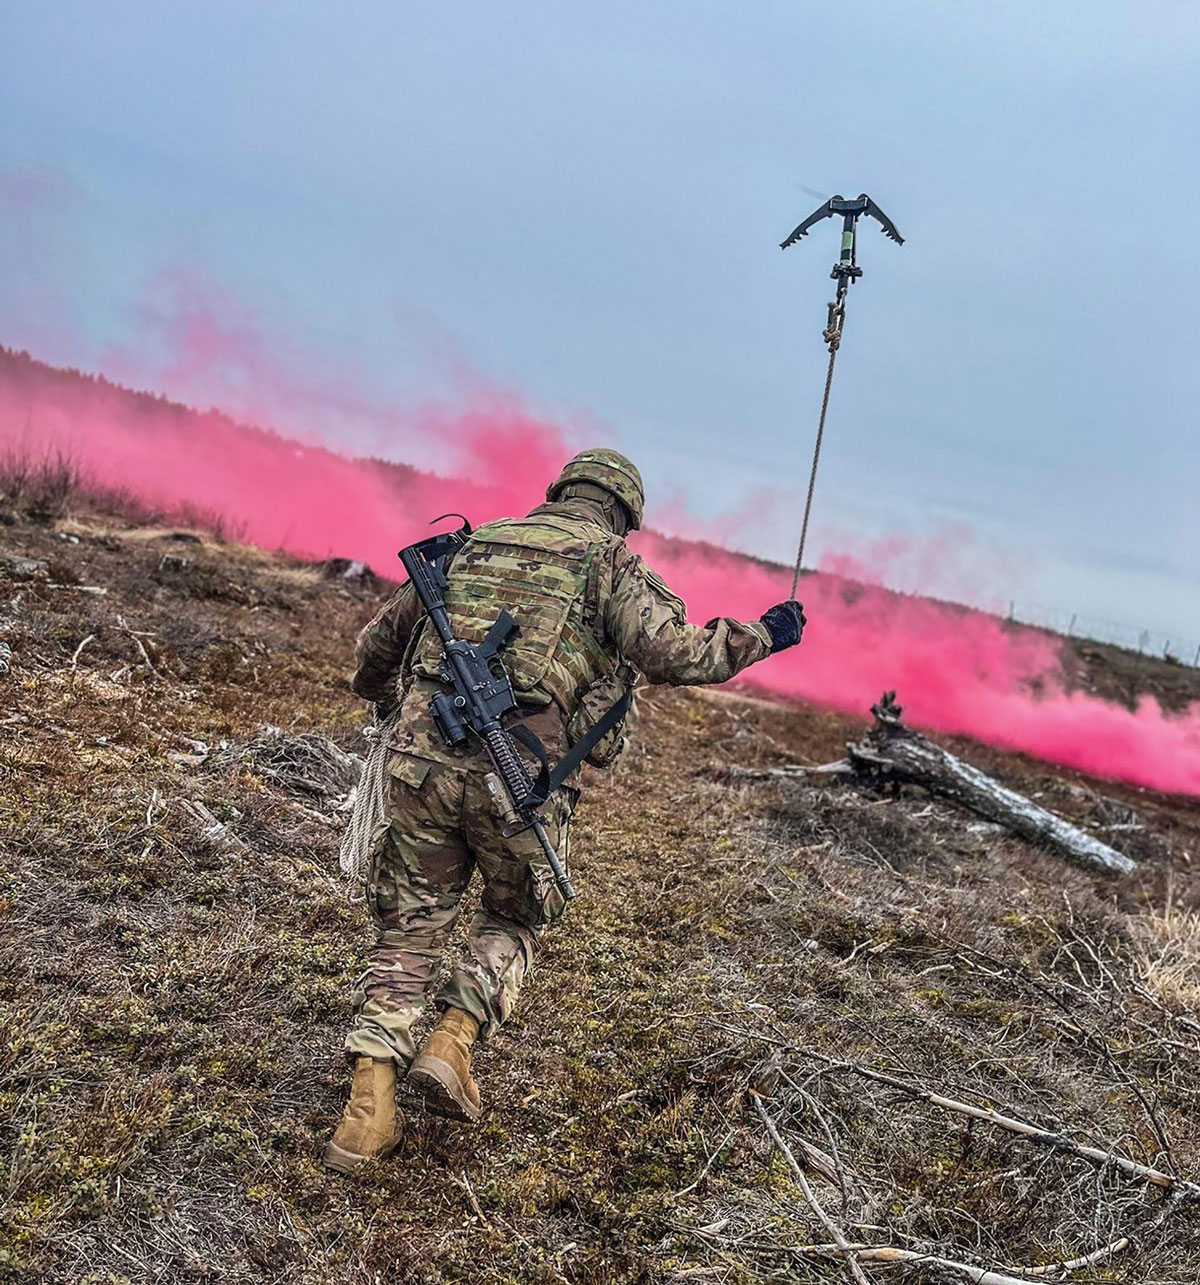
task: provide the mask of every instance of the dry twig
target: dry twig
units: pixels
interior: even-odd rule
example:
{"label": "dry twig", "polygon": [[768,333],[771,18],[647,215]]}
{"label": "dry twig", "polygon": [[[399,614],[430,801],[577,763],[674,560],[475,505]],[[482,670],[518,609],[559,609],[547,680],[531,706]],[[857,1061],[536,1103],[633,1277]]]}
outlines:
{"label": "dry twig", "polygon": [[806,1201],[821,1223],[831,1235],[852,1279],[860,1285],[869,1285],[852,1248],[841,1231],[820,1204],[795,1156],[779,1133],[773,1119],[763,1106],[761,1098],[754,1093],[753,1100],[756,1111],[762,1120],[772,1141],[787,1163]]}
{"label": "dry twig", "polygon": [[[899,1263],[930,1266],[957,1273],[975,1285],[1029,1285],[1028,1279],[1009,1275],[1007,1271],[985,1268],[929,1253],[892,1246],[847,1245],[847,1249],[860,1262]],[[841,1256],[843,1252],[839,1244],[827,1245],[810,1245],[796,1248],[795,1252],[802,1255],[829,1258]],[[1056,1264],[1044,1270],[1054,1270],[1066,1265]]]}
{"label": "dry twig", "polygon": [[1091,1265],[1127,1247],[1130,1241],[1123,1237],[1081,1258],[1034,1268],[1017,1268],[1002,1270],[974,1265],[923,1251],[891,1246],[878,1246],[849,1242],[820,1204],[794,1154],[779,1132],[774,1120],[764,1107],[758,1094],[752,1093],[754,1106],[776,1148],[785,1159],[808,1205],[833,1238],[833,1245],[812,1245],[795,1248],[794,1252],[822,1257],[841,1258],[852,1278],[859,1285],[869,1285],[860,1264],[866,1262],[925,1264],[957,1273],[976,1285],[1024,1285],[1023,1279],[1007,1274],[1010,1270],[1038,1276]]}
{"label": "dry twig", "polygon": [[470,1207],[482,1228],[490,1230],[491,1225],[482,1210],[465,1170],[462,1170],[457,1176],[451,1175],[451,1180],[463,1190],[467,1198]]}
{"label": "dry twig", "polygon": [[1011,1268],[1029,1276],[1042,1276],[1054,1273],[1076,1270],[1094,1265],[1128,1248],[1131,1243],[1130,1237],[1123,1236],[1085,1255],[1075,1258],[1041,1266]]}
{"label": "dry twig", "polygon": [[73,653],[71,661],[71,669],[76,669],[81,654],[87,645],[95,640],[96,634],[90,634],[82,640]]}
{"label": "dry twig", "polygon": [[942,1109],[983,1121],[1029,1139],[1088,1160],[1102,1167],[1112,1167],[1127,1176],[1137,1178],[1167,1190],[1177,1191],[1190,1198],[1200,1199],[1200,1184],[1141,1164],[1114,1152],[1074,1141],[1066,1136],[1002,1114],[990,1108],[982,1108],[940,1095],[931,1090],[854,1062],[840,1061],[812,1050],[796,1050],[802,1054],[821,1061],[832,1068],[846,1070],[883,1084]]}

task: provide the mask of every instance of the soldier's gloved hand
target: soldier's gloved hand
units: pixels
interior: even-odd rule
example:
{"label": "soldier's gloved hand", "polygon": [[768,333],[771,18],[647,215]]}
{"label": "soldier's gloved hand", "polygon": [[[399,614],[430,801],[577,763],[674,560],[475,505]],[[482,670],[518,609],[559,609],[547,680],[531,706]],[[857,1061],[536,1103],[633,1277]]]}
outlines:
{"label": "soldier's gloved hand", "polygon": [[398,703],[394,700],[374,702],[372,709],[375,725],[381,725],[395,712]]}
{"label": "soldier's gloved hand", "polygon": [[767,610],[761,618],[761,622],[769,632],[772,642],[770,655],[800,643],[806,620],[802,604],[794,599],[773,606]]}

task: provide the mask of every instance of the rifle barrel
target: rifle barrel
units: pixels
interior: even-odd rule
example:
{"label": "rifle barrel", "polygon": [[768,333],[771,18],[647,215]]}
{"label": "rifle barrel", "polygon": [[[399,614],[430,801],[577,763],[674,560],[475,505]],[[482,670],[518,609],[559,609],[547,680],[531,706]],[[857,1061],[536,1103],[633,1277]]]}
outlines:
{"label": "rifle barrel", "polygon": [[550,841],[541,820],[535,817],[532,824],[533,830],[541,845],[558,887],[565,900],[569,901],[575,898],[577,894]]}

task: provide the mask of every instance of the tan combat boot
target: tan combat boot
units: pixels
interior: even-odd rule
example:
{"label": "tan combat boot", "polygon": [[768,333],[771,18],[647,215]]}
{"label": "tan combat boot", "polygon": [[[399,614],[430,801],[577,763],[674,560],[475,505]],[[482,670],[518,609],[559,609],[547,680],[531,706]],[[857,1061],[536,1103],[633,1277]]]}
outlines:
{"label": "tan combat boot", "polygon": [[479,1025],[474,1017],[462,1010],[453,1007],[446,1009],[411,1068],[409,1077],[424,1091],[426,1109],[431,1113],[459,1120],[475,1121],[481,1113],[480,1093],[470,1071],[470,1049],[479,1034]]}
{"label": "tan combat boot", "polygon": [[324,1166],[345,1174],[353,1174],[370,1160],[387,1155],[400,1142],[402,1123],[395,1106],[396,1070],[392,1060],[376,1060],[366,1056],[358,1056],[355,1061],[350,1099],[332,1139],[327,1145],[324,1155]]}

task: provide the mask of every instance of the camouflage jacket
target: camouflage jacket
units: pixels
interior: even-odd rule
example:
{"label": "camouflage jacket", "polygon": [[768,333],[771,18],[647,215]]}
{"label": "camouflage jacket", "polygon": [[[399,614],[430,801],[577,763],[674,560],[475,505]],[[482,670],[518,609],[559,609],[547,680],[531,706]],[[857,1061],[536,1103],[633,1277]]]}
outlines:
{"label": "camouflage jacket", "polygon": [[[653,684],[692,685],[722,683],[769,654],[770,638],[762,623],[718,618],[701,627],[688,624],[684,602],[604,523],[598,505],[577,498],[542,505],[525,518],[482,526],[450,566],[447,603],[457,636],[478,642],[501,609],[508,608],[521,626],[521,634],[505,655],[522,706],[519,714],[555,756],[566,750],[565,726],[589,683],[623,661]],[[401,699],[405,709],[392,739],[393,747],[439,761],[456,761],[465,753],[446,749],[434,729],[425,706],[438,685],[435,676],[440,649],[410,585],[404,584],[359,635],[353,689],[363,699],[389,704]]]}

